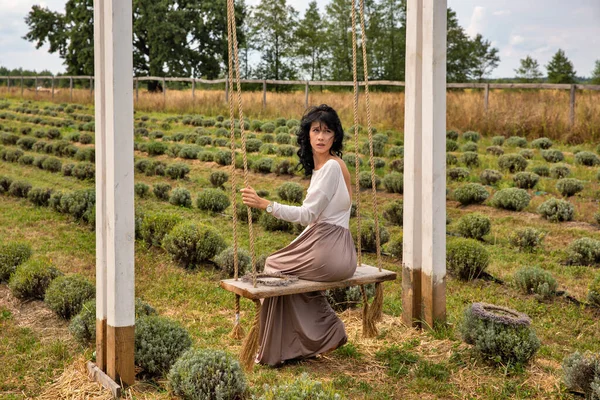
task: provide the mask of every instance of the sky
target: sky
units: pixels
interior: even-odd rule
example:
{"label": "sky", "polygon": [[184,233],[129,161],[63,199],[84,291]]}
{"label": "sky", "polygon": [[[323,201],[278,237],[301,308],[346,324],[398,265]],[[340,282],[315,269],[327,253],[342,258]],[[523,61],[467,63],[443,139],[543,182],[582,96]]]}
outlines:
{"label": "sky", "polygon": [[[448,0],[448,6],[456,12],[461,26],[473,37],[479,32],[499,50],[500,64],[491,74],[490,78],[513,77],[521,59],[529,55],[538,61],[541,72],[545,75],[546,71],[545,67],[559,48],[564,50],[567,56],[573,63],[578,76],[590,76],[596,60],[600,60],[600,0]],[[48,54],[46,45],[36,50],[34,44],[22,39],[28,30],[24,18],[35,3],[55,11],[64,11],[65,0],[0,0],[0,66],[38,70],[47,69],[54,73],[65,71],[62,61],[56,54]],[[309,0],[288,0],[288,3],[303,15]],[[317,0],[322,11],[329,0]],[[247,4],[252,5],[258,4],[259,0],[246,0]]]}

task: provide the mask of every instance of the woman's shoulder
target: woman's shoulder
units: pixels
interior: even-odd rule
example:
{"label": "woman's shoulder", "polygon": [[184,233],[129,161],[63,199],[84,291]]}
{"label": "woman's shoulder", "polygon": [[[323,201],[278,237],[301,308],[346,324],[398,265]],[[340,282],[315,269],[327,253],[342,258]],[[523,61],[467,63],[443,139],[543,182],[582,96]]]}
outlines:
{"label": "woman's shoulder", "polygon": [[340,168],[343,173],[348,172],[348,169],[344,161],[339,157],[334,157],[328,161],[335,161],[330,164],[337,164]]}
{"label": "woman's shoulder", "polygon": [[348,176],[349,178],[349,171],[344,161],[339,157],[334,157],[327,161],[327,163],[330,164],[330,167],[340,171],[344,177]]}

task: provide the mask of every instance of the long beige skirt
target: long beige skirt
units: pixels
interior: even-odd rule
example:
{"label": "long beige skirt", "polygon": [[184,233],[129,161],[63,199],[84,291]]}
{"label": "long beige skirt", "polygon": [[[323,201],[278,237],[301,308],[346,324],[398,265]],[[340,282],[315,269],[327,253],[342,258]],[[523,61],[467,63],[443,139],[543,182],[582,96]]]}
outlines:
{"label": "long beige skirt", "polygon": [[[310,357],[339,347],[347,341],[344,324],[337,316],[329,304],[322,291],[268,298],[264,300],[261,310],[258,362],[269,365],[277,365],[287,360]],[[353,276],[357,266],[355,246],[349,230],[343,227],[326,223],[318,223],[308,229],[291,244],[268,257],[265,264],[265,272],[279,272],[296,276],[302,279],[326,282],[342,280]]]}

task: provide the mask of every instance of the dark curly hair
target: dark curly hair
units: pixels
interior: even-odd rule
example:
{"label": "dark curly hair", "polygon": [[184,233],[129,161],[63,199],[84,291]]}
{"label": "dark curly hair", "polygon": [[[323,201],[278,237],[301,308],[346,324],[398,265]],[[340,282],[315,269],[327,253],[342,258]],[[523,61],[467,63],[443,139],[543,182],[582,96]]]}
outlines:
{"label": "dark curly hair", "polygon": [[300,123],[300,126],[297,132],[297,143],[300,148],[297,152],[299,159],[298,169],[304,169],[305,176],[311,176],[314,169],[314,163],[312,149],[310,142],[310,129],[313,122],[317,121],[323,123],[334,132],[334,140],[329,154],[342,158],[342,153],[344,133],[340,119],[336,111],[328,105],[322,104],[322,105],[310,107],[305,111]]}

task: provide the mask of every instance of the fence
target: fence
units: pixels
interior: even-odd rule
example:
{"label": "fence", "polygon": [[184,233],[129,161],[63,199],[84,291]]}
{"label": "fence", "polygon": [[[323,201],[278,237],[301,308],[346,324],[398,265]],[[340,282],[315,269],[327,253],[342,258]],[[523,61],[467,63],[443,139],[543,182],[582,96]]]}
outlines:
{"label": "fence", "polygon": [[[570,125],[573,126],[575,122],[575,103],[577,90],[583,90],[600,91],[600,85],[565,84],[527,83],[447,83],[445,87],[455,89],[483,89],[484,93],[483,100],[484,111],[488,110],[490,89],[530,89],[553,90],[570,90],[570,97],[569,106],[570,110],[569,117]],[[90,95],[93,95],[94,83],[94,76],[0,76],[0,80],[7,79],[7,87],[10,92],[11,81],[19,81],[21,96],[23,96],[24,80],[34,80],[36,96],[39,92],[50,92],[53,99],[55,92],[55,81],[69,80],[70,101],[73,99],[73,80],[84,80],[89,81]],[[191,97],[195,99],[196,84],[217,85],[225,85],[224,94],[224,101],[228,102],[229,92],[228,79],[204,80],[206,79],[161,77],[146,76],[133,78],[135,86],[135,100],[139,99],[139,81],[156,81],[162,83],[163,99],[166,103],[167,82],[186,82],[191,84]],[[267,100],[267,85],[300,85],[305,87],[305,106],[308,107],[310,86],[330,86],[335,87],[346,86],[352,87],[355,83],[348,81],[313,81],[291,80],[267,80],[241,79],[240,83],[253,84],[262,84],[262,105],[266,108]],[[391,86],[404,87],[406,83],[399,81],[370,81],[369,86]],[[39,80],[51,80],[51,88],[38,87]],[[359,82],[358,86],[365,86],[364,82]]]}

